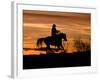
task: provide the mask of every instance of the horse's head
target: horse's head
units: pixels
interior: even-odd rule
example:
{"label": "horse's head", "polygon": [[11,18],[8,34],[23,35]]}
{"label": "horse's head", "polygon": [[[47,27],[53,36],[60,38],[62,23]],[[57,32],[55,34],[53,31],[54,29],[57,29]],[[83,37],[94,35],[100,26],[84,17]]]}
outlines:
{"label": "horse's head", "polygon": [[65,40],[66,41],[67,41],[66,34],[64,33],[60,33],[61,38]]}

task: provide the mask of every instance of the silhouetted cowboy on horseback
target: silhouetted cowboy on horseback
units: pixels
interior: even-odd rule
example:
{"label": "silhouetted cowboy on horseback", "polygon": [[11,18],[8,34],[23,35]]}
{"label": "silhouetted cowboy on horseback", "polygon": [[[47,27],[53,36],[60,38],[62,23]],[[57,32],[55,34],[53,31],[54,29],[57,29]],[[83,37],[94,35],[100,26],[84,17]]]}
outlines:
{"label": "silhouetted cowboy on horseback", "polygon": [[62,45],[62,40],[67,41],[67,38],[65,33],[61,33],[60,31],[56,29],[56,25],[54,23],[52,26],[51,32],[51,36],[48,36],[43,38],[39,38],[37,41],[37,46],[41,46],[43,42],[45,43],[46,47],[46,51],[48,54],[48,50],[52,51],[52,48],[51,50],[50,45],[54,46],[58,49],[57,50],[63,49],[61,50],[64,50],[63,43]]}

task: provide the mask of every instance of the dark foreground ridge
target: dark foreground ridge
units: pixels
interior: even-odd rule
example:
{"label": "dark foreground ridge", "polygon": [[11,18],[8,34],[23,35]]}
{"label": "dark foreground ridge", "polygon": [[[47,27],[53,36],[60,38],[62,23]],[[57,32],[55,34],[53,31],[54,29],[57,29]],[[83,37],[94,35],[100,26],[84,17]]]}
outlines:
{"label": "dark foreground ridge", "polygon": [[90,51],[86,51],[88,52],[84,52],[72,53],[67,53],[57,54],[53,54],[39,55],[23,55],[23,69],[33,69],[46,68],[50,68],[65,67],[71,67],[86,66],[91,66],[91,55]]}

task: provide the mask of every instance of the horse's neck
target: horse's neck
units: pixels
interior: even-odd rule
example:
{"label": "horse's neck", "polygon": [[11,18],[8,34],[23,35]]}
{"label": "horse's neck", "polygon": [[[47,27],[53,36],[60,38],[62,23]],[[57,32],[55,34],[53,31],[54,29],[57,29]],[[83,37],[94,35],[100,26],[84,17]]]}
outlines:
{"label": "horse's neck", "polygon": [[63,35],[61,34],[60,33],[61,41],[63,39]]}

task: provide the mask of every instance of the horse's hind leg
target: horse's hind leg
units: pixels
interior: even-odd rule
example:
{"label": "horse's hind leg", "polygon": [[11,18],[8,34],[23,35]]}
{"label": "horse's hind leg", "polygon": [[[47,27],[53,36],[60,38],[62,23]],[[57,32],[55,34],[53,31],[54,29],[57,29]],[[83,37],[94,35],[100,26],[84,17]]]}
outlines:
{"label": "horse's hind leg", "polygon": [[49,50],[47,45],[46,50],[46,54],[49,54]]}
{"label": "horse's hind leg", "polygon": [[50,41],[46,40],[44,41],[46,45],[46,53],[49,54],[54,53],[52,49],[50,47]]}
{"label": "horse's hind leg", "polygon": [[46,54],[49,54],[50,52],[50,47],[47,43],[46,45]]}
{"label": "horse's hind leg", "polygon": [[50,45],[47,45],[46,50],[46,54],[53,54],[54,53],[52,49],[51,50]]}

